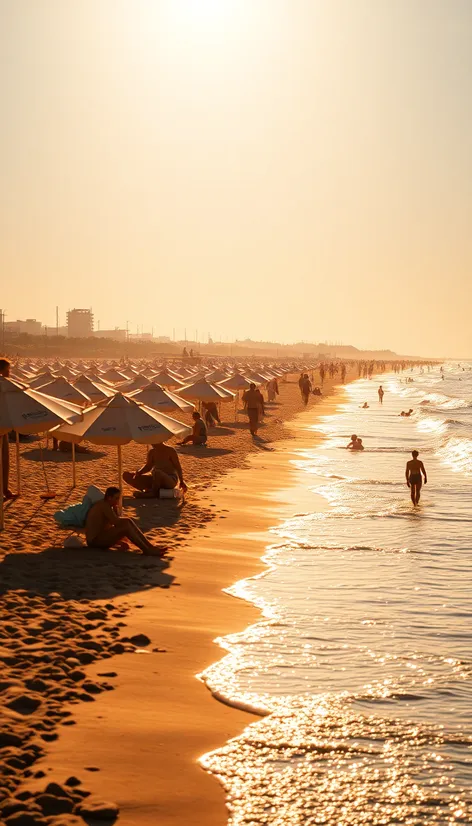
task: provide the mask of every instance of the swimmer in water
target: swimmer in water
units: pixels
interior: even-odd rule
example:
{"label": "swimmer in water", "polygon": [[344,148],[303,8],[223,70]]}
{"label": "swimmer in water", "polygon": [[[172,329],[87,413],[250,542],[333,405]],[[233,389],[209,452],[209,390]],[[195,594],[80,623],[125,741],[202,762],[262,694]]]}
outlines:
{"label": "swimmer in water", "polygon": [[415,449],[412,453],[413,459],[407,462],[405,474],[407,484],[411,492],[411,499],[415,507],[419,502],[423,480],[422,475],[424,478],[424,483],[427,484],[427,474],[423,462],[418,459],[419,452]]}

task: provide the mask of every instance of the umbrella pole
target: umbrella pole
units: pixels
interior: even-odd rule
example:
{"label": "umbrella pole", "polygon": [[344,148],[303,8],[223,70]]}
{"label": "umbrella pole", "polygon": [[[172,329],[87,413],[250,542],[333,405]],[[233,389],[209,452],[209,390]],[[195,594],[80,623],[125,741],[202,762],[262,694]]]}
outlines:
{"label": "umbrella pole", "polygon": [[4,530],[4,500],[3,477],[3,440],[7,436],[0,436],[0,531]]}
{"label": "umbrella pole", "polygon": [[118,487],[122,488],[121,487],[122,483],[122,450],[121,445],[118,445]]}
{"label": "umbrella pole", "polygon": [[16,431],[16,457],[17,479],[17,491],[18,495],[21,495],[21,483],[20,460],[20,448],[19,433],[20,432]]}
{"label": "umbrella pole", "polygon": [[75,444],[76,443],[72,442],[72,480],[73,486],[75,489],[76,485],[76,459]]}

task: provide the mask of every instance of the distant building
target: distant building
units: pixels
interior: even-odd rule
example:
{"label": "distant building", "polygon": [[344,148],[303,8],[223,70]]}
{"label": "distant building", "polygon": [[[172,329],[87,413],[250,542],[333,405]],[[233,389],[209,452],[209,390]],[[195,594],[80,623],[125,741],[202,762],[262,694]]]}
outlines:
{"label": "distant building", "polygon": [[58,327],[54,326],[49,326],[45,325],[42,329],[42,333],[48,337],[57,336],[68,337],[68,330],[67,326],[62,326]]}
{"label": "distant building", "polygon": [[98,330],[93,332],[94,338],[102,338],[111,339],[117,341],[126,341],[127,337],[127,331],[124,329],[120,329],[116,328],[112,330]]}
{"label": "distant building", "polygon": [[21,320],[6,322],[4,324],[5,332],[34,335],[42,335],[42,326],[41,322],[34,319],[27,319],[25,320]]}
{"label": "distant building", "polygon": [[171,342],[171,338],[168,336],[159,336],[154,339],[158,342],[163,343],[169,343]]}
{"label": "distant building", "polygon": [[153,339],[152,333],[144,333],[132,334],[130,333],[128,337],[130,341],[152,341]]}
{"label": "distant building", "polygon": [[67,312],[67,320],[68,336],[74,338],[86,338],[93,335],[94,321],[93,312],[89,309],[74,309]]}

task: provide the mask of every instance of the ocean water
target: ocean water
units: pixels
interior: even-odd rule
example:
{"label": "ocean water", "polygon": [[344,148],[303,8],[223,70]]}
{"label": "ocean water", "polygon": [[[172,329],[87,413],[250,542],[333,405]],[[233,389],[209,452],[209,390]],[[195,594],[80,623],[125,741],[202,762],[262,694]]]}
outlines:
{"label": "ocean water", "polygon": [[[363,824],[443,824],[472,823],[472,485],[472,364],[445,364],[443,380],[439,369],[383,375],[381,379],[386,392],[383,407],[377,402],[378,379],[357,381],[346,388],[347,399],[335,415],[323,418],[324,444],[301,454],[297,462],[307,487],[327,500],[327,511],[298,514],[274,530],[274,544],[267,549],[268,572],[237,584],[231,592],[260,606],[262,620],[242,633],[219,640],[228,654],[201,676],[212,692],[225,702],[257,711],[261,718],[220,749],[201,758],[202,766],[217,775],[227,792],[231,824],[359,826]],[[405,481],[405,464],[416,447],[429,475],[419,507],[413,508]],[[353,432],[363,437],[365,452],[355,453],[344,449]],[[401,418],[400,411],[414,408],[411,418]],[[366,399],[371,408],[359,409]]]}

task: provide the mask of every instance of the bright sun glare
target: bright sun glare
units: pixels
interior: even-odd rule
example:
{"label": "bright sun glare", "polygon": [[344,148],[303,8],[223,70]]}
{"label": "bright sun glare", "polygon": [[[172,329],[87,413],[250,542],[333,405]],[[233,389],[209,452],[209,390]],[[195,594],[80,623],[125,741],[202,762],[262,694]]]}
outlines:
{"label": "bright sun glare", "polygon": [[186,24],[198,29],[216,28],[228,22],[241,7],[241,3],[236,0],[173,0],[169,5],[172,16],[184,24]]}

